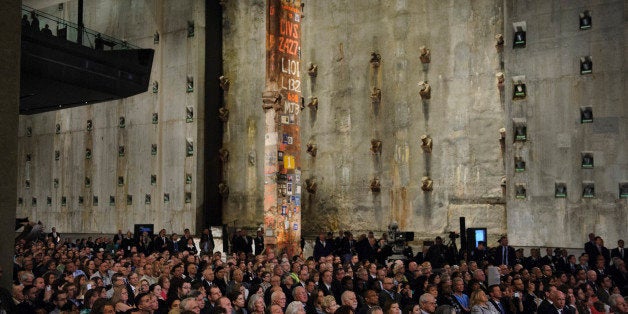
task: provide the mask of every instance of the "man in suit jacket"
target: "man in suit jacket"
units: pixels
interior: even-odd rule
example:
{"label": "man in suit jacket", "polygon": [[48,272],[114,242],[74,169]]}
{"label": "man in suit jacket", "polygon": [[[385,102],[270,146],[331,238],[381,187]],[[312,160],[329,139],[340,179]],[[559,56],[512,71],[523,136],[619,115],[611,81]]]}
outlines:
{"label": "man in suit jacket", "polygon": [[620,239],[619,241],[618,239],[618,247],[611,250],[611,259],[615,257],[619,257],[621,259],[625,262],[628,262],[628,254],[624,248],[624,240]]}
{"label": "man in suit jacket", "polygon": [[329,255],[332,252],[333,246],[326,238],[324,234],[325,233],[321,233],[316,241],[314,248],[314,252],[313,253],[315,260],[318,260],[320,257]]}
{"label": "man in suit jacket", "polygon": [[558,290],[553,290],[550,294],[549,298],[551,302],[543,303],[539,307],[537,313],[540,314],[571,314],[575,313],[574,309],[570,307],[565,305],[566,303],[566,299],[564,293]]}
{"label": "man in suit jacket", "polygon": [[603,240],[600,236],[596,236],[595,239],[595,245],[593,249],[589,254],[589,267],[591,268],[597,266],[594,264],[596,264],[598,256],[600,256],[604,257],[606,266],[610,263],[610,251],[605,247],[604,246]]}
{"label": "man in suit jacket", "polygon": [[499,241],[500,246],[496,248],[495,253],[494,261],[494,265],[501,265],[514,266],[515,254],[515,249],[511,246],[508,245],[508,240],[507,236],[502,236]]}
{"label": "man in suit jacket", "polygon": [[595,240],[595,234],[593,233],[588,234],[589,241],[584,244],[584,249],[586,254],[587,253],[589,257],[589,261],[591,262],[590,267],[592,267],[595,262],[595,260],[591,258],[595,256],[593,255],[597,255],[597,250]]}
{"label": "man in suit jacket", "polygon": [[52,232],[48,234],[48,237],[52,238],[52,240],[54,244],[58,244],[61,239],[61,235],[57,232],[55,227],[52,227]]}
{"label": "man in suit jacket", "polygon": [[399,302],[400,298],[399,294],[396,290],[394,286],[394,281],[392,277],[385,277],[383,281],[383,290],[379,293],[379,297],[378,297],[380,305],[382,308],[388,302]]}
{"label": "man in suit jacket", "polygon": [[254,239],[254,248],[255,246],[254,254],[257,255],[261,255],[264,250],[264,242],[263,231],[261,230],[257,230],[256,236]]}
{"label": "man in suit jacket", "polygon": [[165,229],[161,229],[157,237],[155,237],[154,242],[153,240],[155,250],[161,253],[167,250],[168,250],[169,244],[169,240],[166,235],[166,231]]}
{"label": "man in suit jacket", "polygon": [[253,239],[249,236],[247,235],[245,231],[241,229],[237,229],[237,234],[234,236],[233,241],[232,252],[237,252],[252,253],[252,247]]}

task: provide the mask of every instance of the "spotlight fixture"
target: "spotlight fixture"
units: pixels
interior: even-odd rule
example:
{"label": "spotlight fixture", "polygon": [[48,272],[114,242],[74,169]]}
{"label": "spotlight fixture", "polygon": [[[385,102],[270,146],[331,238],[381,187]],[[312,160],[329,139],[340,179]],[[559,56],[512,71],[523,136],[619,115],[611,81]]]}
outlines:
{"label": "spotlight fixture", "polygon": [[186,141],[186,156],[188,157],[193,156],[194,152],[194,148],[193,141],[191,138],[187,138]]}
{"label": "spotlight fixture", "polygon": [[193,112],[193,108],[192,106],[188,106],[187,108],[186,106],[186,123],[190,123],[193,122],[194,113]]}
{"label": "spotlight fixture", "polygon": [[526,167],[526,164],[522,157],[514,157],[514,162],[515,172],[524,172]]}
{"label": "spotlight fixture", "polygon": [[558,198],[565,198],[567,194],[567,190],[566,183],[562,182],[556,182],[555,185],[555,197]]}
{"label": "spotlight fixture", "polygon": [[593,118],[592,107],[588,106],[584,107],[581,107],[580,110],[581,123],[591,123],[593,122]]}
{"label": "spotlight fixture", "polygon": [[587,9],[579,14],[579,26],[580,30],[586,30],[591,28],[592,26],[592,19],[589,11]]}
{"label": "spotlight fixture", "polygon": [[527,92],[525,81],[525,76],[515,76],[512,78],[513,84],[513,100],[518,100],[527,98],[526,97],[526,90]]}
{"label": "spotlight fixture", "polygon": [[514,138],[515,142],[525,142],[527,139],[527,124],[525,119],[515,118],[513,120]]}
{"label": "spotlight fixture", "polygon": [[522,48],[526,47],[526,23],[527,22],[523,21],[521,22],[517,22],[513,23],[514,34],[513,41],[513,48]]}
{"label": "spotlight fixture", "polygon": [[590,169],[594,167],[594,160],[593,153],[591,152],[582,152],[581,155],[581,167],[584,169]]}
{"label": "spotlight fixture", "polygon": [[582,189],[582,197],[585,198],[594,198],[595,196],[595,189],[594,182],[588,181],[586,181],[582,183],[583,188]]}
{"label": "spotlight fixture", "polygon": [[590,56],[585,56],[580,58],[580,74],[582,75],[587,74],[591,74],[592,72],[592,57]]}
{"label": "spotlight fixture", "polygon": [[628,198],[628,182],[620,182],[619,185],[619,198]]}
{"label": "spotlight fixture", "polygon": [[515,185],[515,198],[520,199],[525,199],[526,197],[526,188],[525,184],[521,184],[521,183]]}
{"label": "spotlight fixture", "polygon": [[193,76],[188,75],[186,78],[186,92],[189,93],[193,92],[194,90],[194,80]]}

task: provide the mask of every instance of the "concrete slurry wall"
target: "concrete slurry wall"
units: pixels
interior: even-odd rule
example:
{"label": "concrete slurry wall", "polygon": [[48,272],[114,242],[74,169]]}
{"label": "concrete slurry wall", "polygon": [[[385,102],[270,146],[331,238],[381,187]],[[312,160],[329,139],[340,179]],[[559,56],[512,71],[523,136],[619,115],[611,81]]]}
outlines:
{"label": "concrete slurry wall", "polygon": [[[616,247],[617,238],[625,238],[628,219],[627,199],[619,199],[619,182],[628,182],[628,151],[625,146],[628,139],[628,112],[626,82],[626,36],[625,1],[511,1],[505,1],[505,50],[507,142],[506,168],[508,175],[508,233],[517,245],[536,245],[582,247],[588,233],[593,232],[602,236],[607,247]],[[527,22],[527,44],[525,48],[513,49],[513,22]],[[528,139],[525,143],[513,143],[512,119],[526,119]],[[512,100],[513,87],[511,77],[525,75],[527,97],[523,100]],[[587,30],[579,30],[579,14],[586,10],[591,13],[593,27]],[[580,75],[580,57],[592,56],[593,74]],[[593,152],[594,168],[584,170],[581,165],[581,152]],[[595,198],[582,198],[583,181],[592,181],[595,185]],[[581,123],[580,108],[584,106],[591,106],[593,110],[593,123]],[[567,198],[555,198],[554,191],[555,182],[564,182],[567,188]],[[523,157],[526,163],[526,170],[516,174],[514,168],[514,157]],[[526,199],[515,199],[514,184],[525,184]]]}
{"label": "concrete slurry wall", "polygon": [[224,124],[223,149],[229,150],[229,161],[223,165],[223,176],[230,189],[229,197],[225,200],[223,212],[223,223],[233,225],[257,228],[263,223],[264,170],[264,134],[265,118],[262,106],[262,94],[265,83],[265,68],[266,0],[253,0],[244,2],[238,1],[226,1],[223,11],[223,67],[225,75],[232,81],[228,92],[224,93],[224,105],[229,111],[229,120]]}
{"label": "concrete slurry wall", "polygon": [[[384,231],[392,220],[399,221],[400,229],[415,232],[419,238],[432,237],[450,230],[459,230],[458,217],[465,216],[469,227],[488,227],[492,238],[506,231],[505,203],[502,197],[501,178],[505,173],[499,142],[499,129],[504,127],[504,110],[494,74],[500,71],[500,56],[495,48],[494,35],[503,31],[502,1],[307,1],[304,7],[302,27],[301,87],[306,105],[314,96],[319,99],[318,111],[306,106],[302,113],[303,179],[316,178],[318,189],[316,194],[305,193],[302,202],[304,235],[312,235],[324,230]],[[225,222],[238,219],[237,224],[252,227],[262,223],[262,169],[248,167],[249,152],[255,149],[259,166],[263,144],[261,94],[263,90],[264,1],[245,3],[230,1],[226,3],[224,20],[225,30],[225,74],[233,80],[226,102],[232,111],[223,143],[232,150],[226,177],[232,192],[225,204]],[[431,86],[431,99],[422,102],[417,82],[427,80]],[[429,154],[422,152],[420,136],[428,133],[433,140],[433,151]],[[419,60],[419,47],[424,45],[431,50],[431,63],[425,67]],[[433,180],[433,192],[421,191],[421,178],[427,175]],[[381,88],[381,104],[373,105],[371,101],[372,87]],[[315,158],[304,152],[307,142],[316,143],[318,151]],[[371,139],[382,141],[381,155],[371,153]],[[311,79],[306,72],[310,61],[318,66],[318,75]],[[371,51],[381,55],[380,67],[371,67]],[[370,186],[374,177],[380,180],[381,192],[372,192]]]}
{"label": "concrete slurry wall", "polygon": [[[18,160],[18,196],[24,202],[17,205],[17,217],[29,216],[31,220],[43,220],[48,231],[53,225],[62,233],[115,233],[118,229],[133,230],[133,225],[139,223],[152,223],[157,227],[180,233],[186,227],[196,230],[197,216],[203,203],[202,177],[203,169],[203,152],[200,148],[203,142],[204,30],[204,1],[134,1],[84,2],[84,24],[89,28],[155,51],[151,81],[158,81],[158,92],[153,94],[151,85],[147,92],[126,99],[59,111],[20,117]],[[76,22],[77,1],[67,2],[62,13],[55,6],[42,10]],[[186,139],[191,139],[194,144],[194,155],[186,158]],[[194,92],[186,92],[186,76],[194,77]],[[193,107],[194,115],[192,122],[186,122],[186,107]],[[194,21],[194,37],[188,38],[188,21]],[[125,146],[124,158],[117,155],[120,144]],[[86,131],[87,120],[93,120],[93,131]],[[119,128],[119,119],[124,115],[126,123],[124,128]],[[86,159],[86,148],[92,148],[92,159]],[[153,35],[157,30],[160,36],[159,43],[155,44]],[[153,113],[158,113],[158,124],[152,124]],[[186,183],[185,174],[192,174],[192,183]],[[157,144],[157,154],[151,154],[152,144]],[[32,136],[26,136],[26,127],[32,127]],[[55,134],[55,124],[60,124],[60,134]],[[85,177],[91,178],[91,186],[86,186]],[[185,200],[185,193],[192,195],[188,204]],[[124,184],[118,185],[118,177],[124,177]],[[115,196],[115,205],[110,205],[110,196]],[[93,203],[93,196],[98,196],[98,206]],[[26,162],[26,154],[31,154],[31,162]],[[55,160],[55,150],[59,151],[59,160]],[[164,201],[165,193],[169,194],[169,202]],[[30,180],[30,188],[26,188],[25,180]],[[32,204],[32,197],[37,198],[37,205]],[[156,175],[156,181],[152,184],[151,175]],[[150,194],[150,205],[146,199],[146,194]],[[78,204],[82,195],[85,204]],[[58,179],[58,187],[54,185],[54,178]],[[131,202],[127,203],[127,195],[131,195]],[[51,197],[51,205],[47,204],[47,197]],[[62,205],[62,197],[66,197],[66,204]]]}

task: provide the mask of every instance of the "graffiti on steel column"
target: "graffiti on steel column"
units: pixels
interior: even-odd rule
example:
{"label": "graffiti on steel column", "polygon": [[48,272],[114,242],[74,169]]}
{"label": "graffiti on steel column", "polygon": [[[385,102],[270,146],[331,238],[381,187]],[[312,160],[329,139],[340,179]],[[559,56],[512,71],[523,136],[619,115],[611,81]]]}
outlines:
{"label": "graffiti on steel column", "polygon": [[[300,49],[301,25],[301,14],[300,1],[268,0],[267,35],[267,90],[276,90],[280,95],[276,108],[274,121],[267,120],[267,124],[274,123],[274,131],[273,145],[265,148],[276,147],[276,152],[265,152],[270,156],[264,156],[269,160],[274,160],[276,166],[265,168],[266,176],[272,176],[271,170],[275,170],[275,178],[267,178],[265,185],[265,215],[264,220],[266,231],[267,243],[276,245],[276,251],[281,252],[285,251],[290,256],[300,253],[301,223],[301,190],[300,153],[301,149],[300,130],[300,103],[302,86],[301,81],[301,53]],[[267,125],[267,131],[273,127]]]}

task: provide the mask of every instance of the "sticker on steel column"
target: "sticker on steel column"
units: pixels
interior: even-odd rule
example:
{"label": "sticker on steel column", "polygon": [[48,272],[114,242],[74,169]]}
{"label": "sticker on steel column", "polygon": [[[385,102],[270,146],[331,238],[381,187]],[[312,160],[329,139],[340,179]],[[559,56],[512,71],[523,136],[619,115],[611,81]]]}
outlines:
{"label": "sticker on steel column", "polygon": [[287,214],[288,206],[286,205],[282,205],[281,208],[281,215],[285,216]]}
{"label": "sticker on steel column", "polygon": [[284,153],[283,151],[278,151],[277,153],[277,157],[278,161],[283,161]]}
{"label": "sticker on steel column", "polygon": [[295,170],[295,175],[294,175],[295,177],[294,182],[298,183],[297,184],[301,182],[301,177],[300,172],[299,170]]}
{"label": "sticker on steel column", "polygon": [[294,231],[298,230],[298,224],[295,222],[293,225],[293,230],[296,230]]}
{"label": "sticker on steel column", "polygon": [[289,138],[290,138],[289,134],[285,133],[282,136],[282,143],[285,144],[289,144]]}
{"label": "sticker on steel column", "polygon": [[292,195],[293,193],[293,186],[292,182],[288,182],[287,185],[287,195]]}
{"label": "sticker on steel column", "polygon": [[301,186],[299,185],[297,185],[296,189],[296,193],[294,193],[299,195],[302,194],[301,191]]}
{"label": "sticker on steel column", "polygon": [[290,174],[288,174],[287,177],[287,181],[289,182],[293,182],[294,175]]}
{"label": "sticker on steel column", "polygon": [[[291,200],[294,205],[297,206],[297,207],[301,205],[300,195],[293,195],[292,197],[291,195]],[[298,186],[297,187],[298,189]]]}
{"label": "sticker on steel column", "polygon": [[267,134],[266,133],[265,140],[265,146],[274,145],[278,144],[277,143],[277,140],[278,134],[275,132]]}
{"label": "sticker on steel column", "polygon": [[290,117],[287,115],[281,115],[281,123],[284,124],[288,124],[292,123],[290,121]]}

